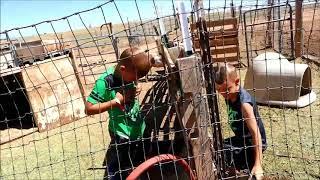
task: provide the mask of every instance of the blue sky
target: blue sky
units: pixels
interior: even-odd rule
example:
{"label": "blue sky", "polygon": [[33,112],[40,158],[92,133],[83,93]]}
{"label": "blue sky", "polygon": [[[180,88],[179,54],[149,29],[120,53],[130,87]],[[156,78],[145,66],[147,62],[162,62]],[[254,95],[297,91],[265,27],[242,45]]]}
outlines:
{"label": "blue sky", "polygon": [[[51,20],[63,17],[74,13],[80,11],[92,8],[107,2],[109,0],[31,0],[0,0],[0,32],[10,29],[18,27],[26,26],[43,21]],[[114,4],[116,4],[124,21],[126,22],[128,17],[130,21],[139,20],[138,12],[134,0],[115,0],[115,3],[111,2],[103,6],[104,14],[107,22],[117,23],[121,22],[117,11]],[[86,26],[99,26],[105,22],[100,8],[96,10],[81,14],[81,16]],[[143,20],[156,18],[154,11],[154,5],[153,0],[137,0],[137,2],[140,12],[141,17]],[[159,10],[161,15],[169,14],[173,14],[172,2],[177,0],[154,0]],[[56,32],[70,31],[70,29],[66,20],[61,20],[57,22],[52,22]],[[85,28],[77,15],[68,19],[73,29],[81,29]],[[50,23],[45,23],[37,26],[40,34],[45,33],[52,33],[53,31]],[[221,7],[225,4],[229,7],[231,0],[211,0],[211,6]],[[31,28],[22,29],[21,32],[24,36],[36,33],[35,28],[29,27]],[[243,4],[255,4],[257,0],[243,0]],[[191,0],[184,0],[187,9],[190,10],[190,4]],[[235,4],[240,5],[241,0],[233,0]],[[206,7],[208,4],[208,0],[204,0]],[[268,0],[259,0],[259,2],[265,2]],[[17,31],[9,33],[17,33]]]}
{"label": "blue sky", "polygon": [[[43,21],[51,20],[70,15],[76,12],[92,8],[107,2],[108,0],[91,1],[87,0],[12,0],[0,0],[1,4],[0,18],[0,32],[13,28],[26,26]],[[103,6],[104,14],[107,22],[117,23],[121,22],[117,11],[114,4],[116,4],[124,21],[131,20],[139,20],[138,12],[134,0],[115,0],[115,3],[111,2]],[[100,8],[96,10],[81,14],[81,16],[86,26],[99,26],[105,22]],[[156,17],[154,11],[154,4],[152,0],[139,0],[137,3],[140,10],[141,19],[153,19]],[[159,0],[155,2],[161,14],[173,13],[171,0]],[[69,19],[72,29],[80,29],[84,28],[83,24],[78,16],[74,16]],[[60,20],[59,22],[53,22],[55,30],[59,32],[69,30],[67,21]],[[39,31],[48,33],[52,32],[52,29],[48,23],[45,23],[37,27]],[[27,28],[20,31],[24,34],[36,33],[35,28]]]}

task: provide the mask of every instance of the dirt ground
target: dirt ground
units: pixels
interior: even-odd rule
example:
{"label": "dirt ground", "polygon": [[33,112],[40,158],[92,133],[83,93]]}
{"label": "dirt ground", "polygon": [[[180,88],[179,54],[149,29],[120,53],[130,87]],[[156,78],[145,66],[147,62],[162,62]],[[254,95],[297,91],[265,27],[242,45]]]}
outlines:
{"label": "dirt ground", "polygon": [[[108,120],[107,112],[99,115],[85,117],[79,120],[47,132],[39,133],[36,127],[30,127],[22,129],[16,127],[0,129],[1,140],[11,137],[25,136],[0,146],[1,168],[0,173],[0,177],[6,179],[101,179],[104,172],[103,162],[108,145],[110,141],[107,128]],[[314,63],[307,60],[297,59],[295,63],[305,63],[310,66],[312,73],[312,77],[313,89],[318,96],[316,102],[309,106],[298,109],[259,106],[259,110],[266,128],[269,147],[264,154],[263,162],[264,166],[265,174],[271,177],[290,179],[320,179],[320,137],[318,131],[320,127],[320,67]],[[116,60],[115,55],[102,55],[104,56],[81,57],[78,64],[78,69],[83,77],[82,82],[85,86],[87,96],[93,85],[95,78]],[[312,8],[305,10],[304,15],[304,54],[310,54],[320,58],[320,11],[319,7],[315,13]],[[227,123],[226,109],[224,101],[219,95],[219,108],[222,124],[224,137],[232,136],[232,133]],[[150,81],[148,82],[142,82],[142,92],[138,98],[142,102],[150,89],[157,86],[157,81]],[[247,62],[245,41],[243,32],[240,28],[240,43],[241,61],[245,63]],[[265,42],[265,35],[256,33],[255,39],[251,39],[252,47],[258,49],[260,44]],[[155,51],[155,44],[151,43],[146,45],[143,41],[141,47]],[[246,68],[241,68],[240,71],[243,82],[246,72]],[[87,55],[90,54],[96,54],[95,50],[88,49],[83,52]],[[104,52],[111,52],[110,46],[106,46]],[[153,69],[151,74],[157,74],[157,69]],[[164,100],[159,102],[166,106],[167,102]],[[89,64],[86,67],[79,66],[79,64]],[[287,34],[284,43],[288,43]],[[290,46],[286,45],[286,52]]]}

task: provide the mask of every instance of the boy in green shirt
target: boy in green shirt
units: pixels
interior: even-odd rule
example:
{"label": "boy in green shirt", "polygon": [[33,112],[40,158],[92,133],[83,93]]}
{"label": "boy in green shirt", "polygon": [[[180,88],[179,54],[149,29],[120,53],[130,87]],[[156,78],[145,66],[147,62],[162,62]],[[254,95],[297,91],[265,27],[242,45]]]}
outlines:
{"label": "boy in green shirt", "polygon": [[[128,48],[120,55],[120,60],[116,66],[108,68],[106,72],[101,75],[96,82],[94,87],[86,102],[86,114],[91,115],[101,113],[107,111],[110,119],[108,128],[111,139],[110,145],[108,149],[107,165],[108,171],[108,177],[112,179],[124,179],[129,174],[126,170],[131,168],[132,166],[131,162],[140,161],[144,154],[140,151],[142,147],[139,146],[139,141],[143,136],[146,125],[140,113],[140,106],[138,100],[135,98],[137,94],[136,81],[147,74],[151,67],[151,62],[148,55],[143,51],[138,48]],[[142,155],[132,157],[133,154]]]}

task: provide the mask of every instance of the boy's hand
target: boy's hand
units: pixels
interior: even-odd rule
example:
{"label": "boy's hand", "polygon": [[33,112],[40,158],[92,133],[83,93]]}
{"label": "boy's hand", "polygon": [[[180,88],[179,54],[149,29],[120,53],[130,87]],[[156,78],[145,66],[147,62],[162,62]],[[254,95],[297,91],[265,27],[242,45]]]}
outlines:
{"label": "boy's hand", "polygon": [[120,108],[123,112],[124,110],[124,97],[121,93],[117,92],[116,95],[115,99],[117,102],[117,107]]}
{"label": "boy's hand", "polygon": [[136,96],[136,89],[134,88],[135,89],[124,90],[124,94],[123,91],[118,91],[116,94],[116,98],[119,99],[119,100],[121,104],[121,105],[128,104],[129,104],[134,101],[134,100]]}
{"label": "boy's hand", "polygon": [[260,166],[255,165],[252,169],[251,171],[249,180],[251,180],[253,175],[254,175],[257,180],[262,180],[263,178],[263,170],[261,166],[259,165]]}
{"label": "boy's hand", "polygon": [[142,87],[139,83],[136,88],[136,92],[135,95],[138,96],[139,96],[142,90]]}
{"label": "boy's hand", "polygon": [[119,100],[121,105],[125,104],[124,103],[124,96],[119,92],[116,93],[116,98]]}

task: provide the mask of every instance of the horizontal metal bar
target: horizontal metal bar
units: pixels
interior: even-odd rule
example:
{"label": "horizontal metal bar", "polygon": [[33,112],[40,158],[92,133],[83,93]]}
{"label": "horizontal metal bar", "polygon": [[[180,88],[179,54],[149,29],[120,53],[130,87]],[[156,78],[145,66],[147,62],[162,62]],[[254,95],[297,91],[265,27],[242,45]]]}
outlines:
{"label": "horizontal metal bar", "polygon": [[291,5],[289,3],[287,4],[274,5],[270,6],[262,7],[263,8],[250,9],[244,12],[244,14],[245,14],[252,11],[262,10],[272,8],[285,6],[289,6],[290,9],[292,9]]}
{"label": "horizontal metal bar", "polygon": [[78,58],[86,58],[96,56],[109,55],[113,55],[116,53],[114,52],[105,52],[107,53],[102,53],[90,54],[83,56],[75,56]]}
{"label": "horizontal metal bar", "polygon": [[252,26],[264,24],[276,22],[290,20],[290,18],[286,18],[284,19],[278,19],[270,21],[267,21],[259,23],[252,24],[246,25],[248,26]]}

